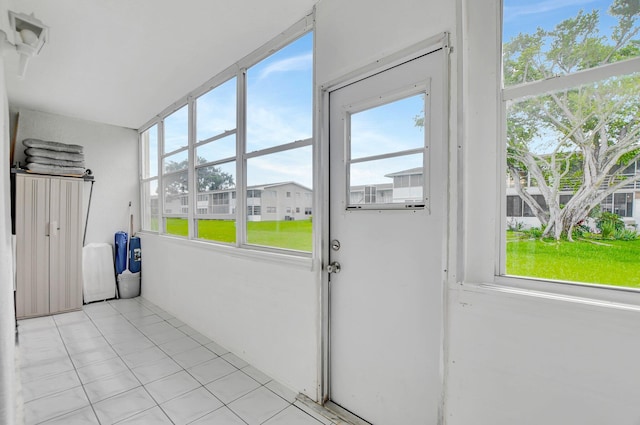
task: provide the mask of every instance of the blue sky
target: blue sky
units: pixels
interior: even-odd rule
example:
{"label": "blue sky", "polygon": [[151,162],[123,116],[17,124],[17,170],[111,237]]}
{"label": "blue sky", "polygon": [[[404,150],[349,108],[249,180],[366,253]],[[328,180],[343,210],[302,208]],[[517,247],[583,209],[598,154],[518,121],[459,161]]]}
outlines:
{"label": "blue sky", "polygon": [[[312,137],[312,57],[313,35],[309,33],[250,68],[247,75],[247,151],[253,151]],[[353,157],[359,157],[407,149],[420,144],[424,136],[423,129],[414,127],[414,117],[422,112],[421,96],[415,96],[405,100],[354,115],[352,123]],[[616,21],[606,13],[612,0],[504,0],[504,41],[520,32],[533,33],[538,26],[548,30],[564,19],[575,16],[579,10],[590,11],[597,8],[600,12],[601,33],[606,36]],[[248,184],[253,185],[293,180],[311,188],[312,177],[310,148],[251,159],[248,166]],[[197,139],[202,140],[235,128],[236,114],[236,80],[233,78],[197,100]],[[363,163],[352,170],[352,184],[360,184],[390,182],[382,176],[389,172],[414,167],[416,158],[401,158],[374,163]],[[165,151],[170,151],[186,145],[187,123],[186,108],[181,108],[165,120]],[[234,136],[200,147],[198,154],[210,161],[234,155]]]}
{"label": "blue sky", "polygon": [[612,3],[612,0],[504,0],[503,29],[503,40],[507,41],[519,33],[534,33],[538,27],[545,29],[552,29],[560,22],[568,18],[576,16],[579,10],[590,12],[594,10],[599,10],[601,27],[600,32],[604,35],[610,34],[610,29],[617,21],[606,12]]}

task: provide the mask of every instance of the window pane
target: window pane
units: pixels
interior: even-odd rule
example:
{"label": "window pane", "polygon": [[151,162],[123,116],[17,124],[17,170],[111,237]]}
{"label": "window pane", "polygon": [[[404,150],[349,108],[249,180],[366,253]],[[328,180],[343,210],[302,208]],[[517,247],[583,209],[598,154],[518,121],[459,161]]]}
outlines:
{"label": "window pane", "polygon": [[187,171],[169,175],[168,175],[163,178],[164,191],[164,214],[188,214],[188,195],[189,191],[188,182],[188,175]]}
{"label": "window pane", "polygon": [[387,204],[413,202],[424,203],[423,164],[423,154],[414,154],[380,160],[361,162],[350,165],[350,186],[349,205],[376,204]]}
{"label": "window pane", "polygon": [[196,152],[198,160],[198,164],[211,162],[236,156],[236,136],[233,134],[228,136],[205,144],[197,147]]}
{"label": "window pane", "polygon": [[188,107],[186,104],[185,106],[176,111],[164,119],[164,153],[169,153],[188,145]]}
{"label": "window pane", "polygon": [[158,128],[156,124],[150,128],[141,134],[140,138],[141,146],[141,159],[142,177],[146,178],[158,176]]}
{"label": "window pane", "polygon": [[158,223],[159,215],[158,190],[158,180],[152,180],[143,183],[143,204],[142,225],[142,229],[144,230],[159,231],[159,221]]}
{"label": "window pane", "polygon": [[217,135],[236,128],[236,77],[204,94],[198,98],[196,102],[197,134],[197,143]]}
{"label": "window pane", "polygon": [[236,242],[235,217],[236,206],[235,185],[236,165],[235,161],[218,165],[198,168],[196,172],[198,188],[196,204],[196,215],[201,216],[207,215],[206,219],[198,219],[196,234],[198,238],[220,242],[232,243]]}
{"label": "window pane", "polygon": [[188,151],[185,150],[178,153],[165,158],[163,161],[164,165],[164,173],[169,173],[182,170],[187,169],[188,165]]}
{"label": "window pane", "polygon": [[353,114],[351,118],[351,158],[354,159],[424,147],[424,94],[421,94]]}
{"label": "window pane", "polygon": [[186,218],[168,217],[165,220],[166,230],[166,234],[169,234],[179,236],[188,237],[188,221]]}
{"label": "window pane", "polygon": [[[521,190],[515,185],[507,189],[506,196],[522,195],[525,232],[516,235],[508,229],[506,249],[506,273],[512,275],[619,286],[640,287],[640,262],[631,258],[640,258],[640,241],[633,226],[640,222],[640,215],[635,213],[634,204],[638,186],[633,180],[636,176],[634,163],[638,160],[638,136],[640,125],[636,118],[640,112],[640,74],[631,74],[557,92],[519,100],[507,106],[507,169],[511,176],[525,176]],[[531,197],[524,196],[525,190]]]}
{"label": "window pane", "polygon": [[236,243],[236,220],[212,219],[197,219],[197,237],[201,239],[225,243]]}
{"label": "window pane", "polygon": [[247,153],[263,149],[312,137],[312,69],[313,57],[312,53],[313,39],[312,33],[308,33],[249,69],[247,73]]}
{"label": "window pane", "polygon": [[[312,209],[312,150],[310,146],[253,158],[247,160],[247,175],[248,179],[247,196],[247,242],[251,244],[311,252],[312,246],[312,229],[311,214],[305,214],[305,209]],[[302,196],[291,196],[298,191]]]}
{"label": "window pane", "polygon": [[549,2],[513,0],[504,0],[503,26],[504,60],[504,82],[506,86],[549,78],[623,60],[640,55],[637,44],[640,39],[638,34],[637,7],[625,6],[613,7],[613,1],[569,1]]}
{"label": "window pane", "polygon": [[229,162],[212,166],[201,167],[196,170],[198,189],[199,195],[206,193],[217,193],[220,191],[235,192],[235,188],[236,162]]}

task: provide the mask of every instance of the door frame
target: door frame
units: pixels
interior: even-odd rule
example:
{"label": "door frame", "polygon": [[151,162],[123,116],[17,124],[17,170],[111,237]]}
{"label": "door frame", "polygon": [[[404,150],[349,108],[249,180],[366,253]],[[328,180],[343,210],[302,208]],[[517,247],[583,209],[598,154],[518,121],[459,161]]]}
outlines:
{"label": "door frame", "polygon": [[[450,158],[444,172],[448,187],[452,186],[452,171],[449,165],[453,159],[455,162],[458,155],[451,157],[452,153],[456,153],[451,146],[450,137],[450,54],[452,50],[448,32],[443,32],[429,38],[346,74],[318,87],[317,95],[320,102],[317,124],[317,131],[320,143],[316,144],[316,166],[318,171],[315,175],[314,187],[323,188],[318,194],[316,200],[317,210],[320,214],[319,220],[322,231],[317,246],[321,273],[320,312],[321,316],[320,353],[318,396],[319,402],[340,414],[351,415],[331,403],[329,391],[330,385],[330,301],[329,274],[325,272],[330,257],[329,157],[329,98],[331,93],[339,89],[382,72],[409,61],[441,49],[446,53],[443,62],[443,82],[444,86],[442,131],[446,146],[444,150]],[[445,217],[447,240],[443,240],[443,253],[448,270],[451,270],[452,236],[452,223],[458,220]],[[440,382],[442,394],[439,412],[439,424],[443,419],[445,347],[443,331],[440,352],[441,364]],[[446,288],[443,288],[443,315],[446,315]],[[451,210],[452,201],[449,189],[447,195],[447,211]],[[446,280],[451,279],[451,274],[446,271]],[[445,316],[441,320],[445,327]]]}

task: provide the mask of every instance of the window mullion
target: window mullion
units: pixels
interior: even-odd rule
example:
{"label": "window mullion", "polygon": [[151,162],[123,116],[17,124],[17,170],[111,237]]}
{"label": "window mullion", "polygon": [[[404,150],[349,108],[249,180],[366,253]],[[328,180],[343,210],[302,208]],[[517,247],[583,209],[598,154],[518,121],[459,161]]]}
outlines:
{"label": "window mullion", "polygon": [[196,121],[196,109],[195,102],[193,97],[189,97],[188,102],[188,183],[189,187],[188,194],[188,238],[192,239],[196,238],[195,217],[195,209],[197,204],[195,192],[197,193],[195,166],[197,161],[195,154],[195,143],[196,133],[195,129]]}
{"label": "window mullion", "polygon": [[247,233],[246,228],[247,218],[246,203],[246,160],[246,107],[247,103],[246,92],[246,80],[247,73],[246,69],[241,69],[238,74],[237,83],[237,113],[236,162],[236,246],[241,246],[246,243],[246,237]]}
{"label": "window mullion", "polygon": [[166,225],[164,217],[165,208],[164,207],[164,194],[163,171],[164,173],[163,164],[163,159],[164,145],[165,138],[164,135],[164,118],[158,122],[158,193],[158,221],[159,219],[158,228],[160,234],[166,234]]}

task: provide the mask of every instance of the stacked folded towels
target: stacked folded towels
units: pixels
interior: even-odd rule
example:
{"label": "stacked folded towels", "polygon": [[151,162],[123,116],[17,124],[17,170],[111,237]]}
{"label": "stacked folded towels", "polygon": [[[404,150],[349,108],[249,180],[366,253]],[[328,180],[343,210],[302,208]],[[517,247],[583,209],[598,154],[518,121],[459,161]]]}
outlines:
{"label": "stacked folded towels", "polygon": [[26,139],[22,142],[27,148],[25,151],[27,164],[25,169],[38,173],[61,175],[81,176],[85,174],[85,169],[83,147],[78,145],[74,145],[36,139]]}

